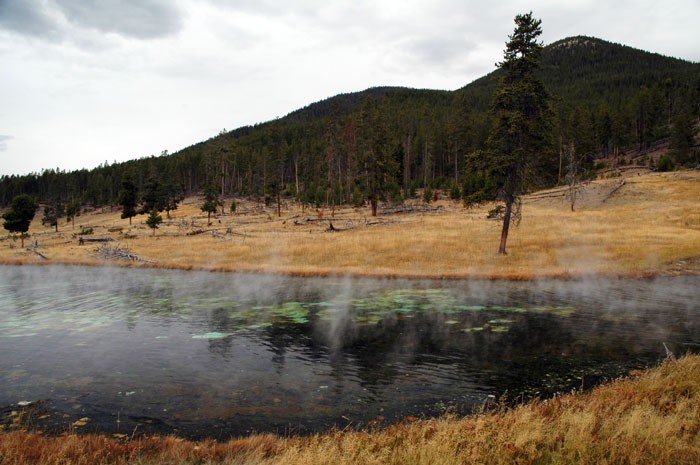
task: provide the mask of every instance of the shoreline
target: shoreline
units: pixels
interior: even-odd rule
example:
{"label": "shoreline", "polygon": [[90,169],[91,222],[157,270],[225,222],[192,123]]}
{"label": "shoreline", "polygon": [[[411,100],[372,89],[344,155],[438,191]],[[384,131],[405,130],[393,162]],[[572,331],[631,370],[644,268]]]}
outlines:
{"label": "shoreline", "polygon": [[403,273],[399,272],[393,273],[318,271],[308,271],[267,267],[237,267],[165,264],[138,262],[86,261],[56,260],[28,260],[0,258],[0,265],[15,266],[47,266],[54,265],[129,268],[145,268],[169,270],[232,273],[244,273],[274,275],[305,278],[325,278],[336,277],[359,278],[450,281],[474,280],[479,281],[516,281],[559,280],[566,281],[592,279],[633,279],[644,280],[665,277],[700,276],[700,271],[692,270],[675,270],[669,269],[650,271],[623,273],[585,272],[573,273],[569,272],[559,273],[514,273],[510,274],[462,273],[431,274]]}
{"label": "shoreline", "polygon": [[138,462],[143,465],[200,463],[217,464],[234,463],[263,464],[284,463],[292,465],[331,463],[344,464],[367,463],[435,463],[452,464],[475,463],[696,463],[700,457],[700,418],[696,415],[700,406],[700,356],[688,354],[675,361],[668,359],[659,365],[608,381],[590,390],[557,395],[545,400],[538,399],[509,407],[502,404],[464,416],[449,414],[437,418],[405,420],[386,427],[367,430],[332,430],[307,436],[256,434],[219,441],[214,439],[191,441],[174,436],[119,435],[114,438],[94,433],[81,434],[71,431],[56,436],[26,429],[0,430],[0,463],[101,463],[106,465]]}

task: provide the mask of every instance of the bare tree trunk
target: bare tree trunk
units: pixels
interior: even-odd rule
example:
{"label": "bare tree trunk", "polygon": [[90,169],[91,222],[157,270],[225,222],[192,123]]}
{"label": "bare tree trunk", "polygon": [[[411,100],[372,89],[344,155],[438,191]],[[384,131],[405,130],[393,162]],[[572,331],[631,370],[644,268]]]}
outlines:
{"label": "bare tree trunk", "polygon": [[508,176],[505,187],[505,204],[506,202],[501,238],[498,253],[500,255],[507,255],[506,246],[510,223],[511,221],[512,209],[515,198],[514,191],[515,193],[516,171],[511,171]]}
{"label": "bare tree trunk", "polygon": [[352,197],[351,187],[350,166],[350,157],[349,153],[346,159],[346,172],[347,194],[347,198],[349,202]]}
{"label": "bare tree trunk", "polygon": [[377,203],[378,203],[376,198],[373,198],[370,200],[372,212],[372,216],[375,217],[377,216]]}
{"label": "bare tree trunk", "polygon": [[403,180],[404,194],[404,198],[408,198],[410,187],[410,154],[412,142],[412,136],[407,135],[405,139],[403,144],[404,152],[404,167]]}
{"label": "bare tree trunk", "polygon": [[506,206],[501,237],[498,253],[500,255],[507,255],[506,248],[506,244],[509,231],[510,220],[512,211],[512,206],[513,202],[512,197],[509,196],[506,202]]}
{"label": "bare tree trunk", "polygon": [[458,156],[459,152],[456,148],[455,150],[455,183],[457,184],[459,183],[458,176]]}
{"label": "bare tree trunk", "polygon": [[295,176],[296,194],[298,198],[299,196],[299,185],[298,170],[298,166],[296,156],[294,159]]}
{"label": "bare tree trunk", "polygon": [[[342,204],[342,184],[343,186],[342,179],[342,167],[341,158],[342,157],[338,156],[338,177],[339,185],[338,183],[339,188],[338,192],[339,196],[338,200],[338,204]],[[335,205],[335,200],[334,203]]]}
{"label": "bare tree trunk", "polygon": [[427,176],[428,170],[428,145],[427,138],[424,143],[424,183],[423,187],[427,186],[427,180],[428,174]]}
{"label": "bare tree trunk", "polygon": [[25,233],[23,232],[20,233],[21,241],[21,247],[23,250],[24,246],[24,241]]}
{"label": "bare tree trunk", "polygon": [[221,162],[221,195],[222,199],[224,198],[225,190],[225,163],[224,158],[222,153]]}
{"label": "bare tree trunk", "polygon": [[560,134],[559,141],[559,166],[558,177],[557,185],[558,187],[561,183],[562,172],[563,154],[563,142],[562,137]]}

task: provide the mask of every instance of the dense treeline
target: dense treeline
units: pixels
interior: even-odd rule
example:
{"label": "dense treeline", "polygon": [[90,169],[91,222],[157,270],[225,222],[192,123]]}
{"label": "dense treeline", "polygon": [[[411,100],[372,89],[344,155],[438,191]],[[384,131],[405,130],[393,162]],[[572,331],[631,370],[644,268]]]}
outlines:
{"label": "dense treeline", "polygon": [[[273,202],[283,195],[314,205],[369,202],[375,208],[379,200],[399,201],[423,187],[447,189],[455,197],[469,196],[489,182],[488,173],[479,172],[468,164],[474,153],[485,148],[495,120],[489,110],[500,69],[454,92],[383,87],[337,96],[315,103],[274,121],[229,131],[175,153],[110,164],[106,162],[95,169],[69,172],[47,169],[41,173],[0,177],[0,205],[7,206],[17,194],[28,194],[59,210],[64,205],[117,206],[126,181],[132,183],[140,206],[133,214],[175,209],[180,197],[209,190],[221,197],[234,195],[251,196]],[[561,154],[542,183],[560,182],[568,167],[561,159],[563,154],[575,152],[583,162],[583,174],[598,156],[613,155],[631,147],[642,150],[662,139],[680,140],[676,163],[697,163],[688,134],[700,110],[700,65],[586,37],[576,37],[557,42],[543,49],[540,76],[552,98],[551,103],[553,152]]]}

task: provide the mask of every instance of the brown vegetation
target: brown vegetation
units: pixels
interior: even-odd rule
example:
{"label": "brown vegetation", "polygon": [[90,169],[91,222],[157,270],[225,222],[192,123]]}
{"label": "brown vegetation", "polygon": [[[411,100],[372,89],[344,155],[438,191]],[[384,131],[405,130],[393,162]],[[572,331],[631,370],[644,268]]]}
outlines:
{"label": "brown vegetation", "polygon": [[[458,202],[440,200],[427,208],[417,201],[404,207],[380,209],[378,218],[371,218],[369,209],[336,208],[333,217],[289,202],[278,219],[273,208],[249,201],[237,201],[237,213],[217,216],[208,227],[206,215],[200,211],[201,198],[189,198],[160,228],[154,238],[141,215],[131,227],[117,212],[89,212],[77,218],[75,231],[69,224],[61,224],[58,234],[35,219],[30,230],[32,242],[39,241],[37,250],[50,259],[45,261],[6,236],[0,242],[0,263],[36,263],[109,264],[190,269],[262,271],[309,275],[342,274],[389,276],[461,278],[466,277],[504,278],[563,277],[599,274],[642,276],[700,271],[700,174],[696,170],[669,173],[625,174],[625,184],[609,196],[620,184],[619,177],[586,183],[572,213],[564,188],[535,193],[525,198],[521,224],[512,231],[508,256],[496,256],[501,223],[485,218],[493,204],[467,210]],[[76,234],[86,227],[95,231],[89,238],[114,237],[120,250],[156,263],[109,260],[97,252],[94,243],[79,244]]]}
{"label": "brown vegetation", "polygon": [[629,378],[616,380],[584,394],[578,393],[563,395],[544,401],[534,401],[512,409],[502,408],[461,418],[450,416],[435,419],[398,424],[382,430],[333,432],[306,437],[279,438],[271,435],[257,435],[221,443],[211,440],[195,443],[172,438],[145,437],[116,440],[94,435],[79,436],[71,433],[58,437],[46,437],[40,434],[18,431],[0,434],[0,465],[39,464],[252,464],[474,464],[481,463],[500,464],[529,463],[588,464],[597,463],[620,464],[691,464],[700,463],[700,356],[687,356],[672,364],[667,364]]}

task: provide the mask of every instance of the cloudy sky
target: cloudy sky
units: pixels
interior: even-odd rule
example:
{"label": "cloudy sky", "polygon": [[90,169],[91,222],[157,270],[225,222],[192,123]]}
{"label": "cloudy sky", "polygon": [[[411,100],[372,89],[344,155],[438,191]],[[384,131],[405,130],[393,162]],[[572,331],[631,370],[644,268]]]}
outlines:
{"label": "cloudy sky", "polygon": [[500,58],[516,14],[531,10],[541,20],[545,44],[572,35],[589,35],[692,61],[700,61],[698,24],[700,0],[671,0],[666,2],[639,0],[496,1],[470,0],[339,0],[0,0],[0,175],[39,172],[44,168],[79,169],[177,150],[215,135],[222,130],[274,119],[313,102],[338,94],[383,85],[454,90],[493,70]]}

